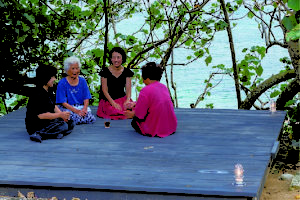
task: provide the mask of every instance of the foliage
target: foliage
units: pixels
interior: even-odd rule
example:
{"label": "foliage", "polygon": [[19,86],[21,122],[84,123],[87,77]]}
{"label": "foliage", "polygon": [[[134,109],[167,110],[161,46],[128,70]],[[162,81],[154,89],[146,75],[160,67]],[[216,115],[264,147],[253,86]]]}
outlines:
{"label": "foliage", "polygon": [[[287,42],[288,42],[292,40],[298,40],[300,37],[300,4],[298,0],[285,0],[284,2],[286,3],[287,1],[287,4],[290,9],[286,16],[282,19],[282,22],[284,26],[287,30],[286,37]],[[273,5],[277,6],[276,3]]]}
{"label": "foliage", "polygon": [[[252,81],[253,81],[252,86],[250,88],[255,86],[256,85],[260,83],[260,79],[257,79],[262,76],[263,70],[263,68],[261,64],[261,60],[265,57],[266,49],[265,47],[255,46],[254,46],[249,49],[245,48],[243,49],[243,53],[246,53],[243,60],[241,60],[238,64],[240,80],[244,86],[251,85],[251,80]],[[252,75],[253,76],[255,76],[253,80]]]}
{"label": "foliage", "polygon": [[[63,76],[62,60],[71,55],[75,55],[81,58],[82,64],[81,72],[89,84],[93,98],[91,104],[97,105],[100,86],[100,78],[98,74],[102,67],[108,65],[109,61],[106,54],[113,46],[120,46],[125,49],[128,57],[125,66],[134,70],[133,86],[138,92],[142,85],[139,69],[145,62],[152,61],[159,62],[165,69],[165,77],[167,85],[176,104],[176,80],[172,80],[174,67],[181,65],[185,66],[199,60],[209,67],[214,59],[209,52],[214,51],[210,47],[217,32],[226,30],[228,26],[224,19],[224,13],[218,0],[208,4],[208,0],[195,4],[191,1],[177,1],[159,0],[150,2],[145,0],[139,2],[131,0],[126,1],[114,0],[97,1],[93,0],[73,1],[68,2],[63,0],[47,1],[25,0],[21,1],[13,0],[1,0],[0,5],[1,17],[0,15],[2,45],[0,51],[4,57],[4,67],[1,71],[0,94],[5,98],[0,101],[5,104],[7,96],[24,95],[24,100],[28,94],[28,84],[34,84],[31,74],[40,63],[53,64],[59,69],[59,79]],[[233,0],[225,4],[229,17],[243,7],[250,11],[247,16],[258,21],[258,25],[267,41],[266,46],[245,47],[243,52],[244,58],[237,62],[240,85],[247,96],[244,102],[250,102],[244,109],[250,109],[253,105],[250,101],[252,91],[262,86],[263,81],[262,76],[264,67],[261,62],[268,50],[274,45],[279,45],[286,49],[287,43],[276,39],[273,33],[273,29],[285,26],[288,34],[293,34],[299,23],[299,11],[297,2],[293,0],[271,1],[251,1]],[[209,77],[219,74],[232,76],[232,66],[225,66],[221,63],[213,67],[214,70],[204,82],[207,87],[199,97],[200,102],[207,96],[211,95],[212,89],[218,84],[212,84]],[[260,95],[266,90],[271,89],[269,97],[279,97],[282,92],[289,87],[289,82],[285,82],[281,85],[273,83],[265,86]],[[175,63],[171,56],[176,49],[183,49],[189,52],[185,63]],[[131,20],[132,16],[138,17],[138,29],[124,31],[119,29],[119,24]],[[293,63],[291,58],[283,58],[286,62],[283,70],[288,70]],[[2,112],[12,110],[19,105],[10,105],[1,107]],[[285,101],[295,105],[299,99],[293,98]],[[255,105],[255,108],[264,109],[265,101],[260,108]],[[234,27],[235,21],[231,18],[231,22]],[[212,108],[212,103],[206,106]],[[20,106],[25,104],[21,101]],[[290,38],[298,37],[297,35]]]}

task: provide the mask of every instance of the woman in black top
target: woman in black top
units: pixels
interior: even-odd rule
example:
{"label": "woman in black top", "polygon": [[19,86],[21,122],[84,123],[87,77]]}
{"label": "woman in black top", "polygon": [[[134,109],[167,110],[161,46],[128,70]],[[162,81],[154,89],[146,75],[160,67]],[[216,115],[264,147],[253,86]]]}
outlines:
{"label": "woman in black top", "polygon": [[27,105],[27,109],[25,121],[27,132],[29,133],[31,141],[42,142],[43,139],[54,138],[60,139],[71,132],[75,125],[73,121],[69,120],[70,114],[69,112],[61,112],[59,108],[55,104],[55,99],[53,93],[49,89],[53,87],[54,82],[56,79],[57,68],[50,66],[42,65],[37,68],[36,73],[36,87],[30,97]]}
{"label": "woman in black top", "polygon": [[115,119],[124,119],[128,118],[124,115],[125,108],[132,103],[131,96],[131,77],[135,74],[130,70],[121,65],[126,62],[126,55],[123,49],[119,47],[114,47],[109,54],[111,65],[102,69],[100,73],[101,77],[101,87],[100,94],[99,98],[100,100],[97,112],[97,116],[102,118]]}

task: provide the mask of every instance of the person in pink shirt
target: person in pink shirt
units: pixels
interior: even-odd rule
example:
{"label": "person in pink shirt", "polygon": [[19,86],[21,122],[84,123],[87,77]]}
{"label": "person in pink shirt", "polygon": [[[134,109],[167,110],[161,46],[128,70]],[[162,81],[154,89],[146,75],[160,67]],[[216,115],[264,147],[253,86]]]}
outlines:
{"label": "person in pink shirt", "polygon": [[158,65],[154,62],[150,62],[142,67],[142,75],[143,81],[146,86],[141,90],[137,101],[135,107],[135,111],[126,111],[125,114],[128,118],[133,117],[132,123],[133,128],[140,134],[152,137],[156,136],[159,137],[165,137],[175,133],[177,126],[177,119],[174,110],[173,104],[168,90],[166,86],[160,82],[162,75],[163,71],[160,65]]}

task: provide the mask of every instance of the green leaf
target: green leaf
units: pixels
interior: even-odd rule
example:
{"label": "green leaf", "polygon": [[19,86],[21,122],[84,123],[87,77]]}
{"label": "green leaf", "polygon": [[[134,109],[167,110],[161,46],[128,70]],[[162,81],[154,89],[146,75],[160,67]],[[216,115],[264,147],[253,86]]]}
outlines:
{"label": "green leaf", "polygon": [[291,41],[292,40],[298,40],[300,37],[300,24],[299,24],[295,26],[291,31],[286,34],[286,38],[287,42]]}
{"label": "green leaf", "polygon": [[94,56],[97,57],[98,57],[98,58],[103,56],[104,51],[98,48],[96,49],[94,49],[91,51]]}
{"label": "green leaf", "polygon": [[202,57],[204,55],[204,51],[201,49],[193,54],[197,57]]}
{"label": "green leaf", "polygon": [[241,5],[243,2],[243,0],[238,0],[236,1],[238,5]]}
{"label": "green leaf", "polygon": [[300,10],[300,1],[298,0],[288,0],[288,7],[296,11]]}
{"label": "green leaf", "polygon": [[279,95],[280,93],[280,91],[278,90],[273,91],[270,95],[270,98],[273,98]]}
{"label": "green leaf", "polygon": [[27,32],[30,28],[30,27],[23,23],[22,24],[24,33],[25,32]]}
{"label": "green leaf", "polygon": [[282,21],[283,24],[285,28],[289,31],[294,28],[297,24],[297,22],[295,16],[296,15],[291,15],[293,16],[285,16]]}
{"label": "green leaf", "polygon": [[24,42],[26,38],[28,35],[27,34],[25,35],[21,36],[23,37],[18,37],[17,41],[20,43]]}
{"label": "green leaf", "polygon": [[207,66],[211,63],[212,59],[213,58],[209,55],[205,60],[205,62]]}
{"label": "green leaf", "polygon": [[40,1],[38,0],[31,0],[29,1],[33,4],[36,4]]}
{"label": "green leaf", "polygon": [[137,39],[133,36],[129,35],[128,37],[127,35],[126,42],[127,44],[132,45],[136,43],[137,41]]}
{"label": "green leaf", "polygon": [[251,19],[255,16],[254,15],[252,12],[248,12],[247,16]]}
{"label": "green leaf", "polygon": [[30,15],[29,16],[26,12],[24,15],[31,23],[35,23],[35,19],[34,16]]}
{"label": "green leaf", "polygon": [[223,30],[228,26],[226,22],[222,21],[220,21],[214,24],[216,30],[218,31]]}
{"label": "green leaf", "polygon": [[150,32],[146,29],[142,29],[141,32],[145,33],[143,34],[148,34]]}
{"label": "green leaf", "polygon": [[261,76],[263,72],[263,68],[260,64],[256,69],[256,72],[258,76]]}
{"label": "green leaf", "polygon": [[189,38],[185,43],[186,46],[190,46],[193,41],[192,38]]}

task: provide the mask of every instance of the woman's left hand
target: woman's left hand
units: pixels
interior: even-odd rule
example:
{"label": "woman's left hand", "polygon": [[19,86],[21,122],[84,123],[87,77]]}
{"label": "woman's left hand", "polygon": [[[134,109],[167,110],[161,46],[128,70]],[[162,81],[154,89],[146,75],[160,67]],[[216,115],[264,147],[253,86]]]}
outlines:
{"label": "woman's left hand", "polygon": [[128,106],[130,104],[130,100],[126,100],[123,105],[124,109],[128,103]]}
{"label": "woman's left hand", "polygon": [[82,117],[86,116],[87,112],[87,108],[83,108],[83,109],[79,111],[78,115],[80,115]]}

